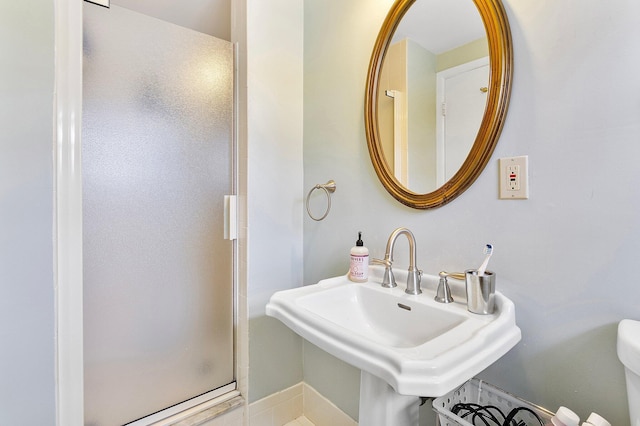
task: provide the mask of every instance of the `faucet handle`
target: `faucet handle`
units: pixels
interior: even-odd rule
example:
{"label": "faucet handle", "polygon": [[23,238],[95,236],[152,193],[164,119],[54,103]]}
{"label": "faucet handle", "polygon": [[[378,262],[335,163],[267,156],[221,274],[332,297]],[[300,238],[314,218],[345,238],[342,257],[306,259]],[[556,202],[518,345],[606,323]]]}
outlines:
{"label": "faucet handle", "polygon": [[389,257],[385,255],[384,259],[371,259],[371,263],[380,265],[384,265],[384,274],[382,277],[382,287],[386,288],[390,288],[397,287],[396,279],[393,275],[393,269],[390,268],[393,263]]}
{"label": "faucet handle", "polygon": [[461,272],[452,272],[450,273],[443,271],[439,273],[442,274],[446,274],[448,278],[451,278],[464,281],[466,280],[465,275],[465,273]]}
{"label": "faucet handle", "polygon": [[389,258],[385,256],[385,259],[381,259],[373,258],[371,259],[370,263],[384,265],[385,267],[384,275],[383,276],[382,287],[389,288],[393,288],[397,286],[394,275],[392,269],[392,262]]}
{"label": "faucet handle", "polygon": [[397,287],[397,286],[393,272],[390,266],[384,270],[386,271],[385,272],[383,278],[382,287],[387,288],[392,288]]}
{"label": "faucet handle", "polygon": [[391,267],[392,265],[392,261],[388,259],[382,259],[372,258],[370,261],[371,264],[374,264],[383,265],[387,267]]}
{"label": "faucet handle", "polygon": [[447,279],[449,276],[453,276],[453,274],[450,274],[442,270],[439,274],[440,278],[436,294],[434,300],[441,303],[450,303],[454,301],[453,297],[452,297],[450,288]]}

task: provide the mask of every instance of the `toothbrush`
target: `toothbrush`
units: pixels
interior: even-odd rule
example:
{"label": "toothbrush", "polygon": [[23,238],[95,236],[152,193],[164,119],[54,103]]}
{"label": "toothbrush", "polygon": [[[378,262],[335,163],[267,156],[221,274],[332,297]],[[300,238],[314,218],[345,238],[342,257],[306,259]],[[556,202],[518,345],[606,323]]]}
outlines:
{"label": "toothbrush", "polygon": [[493,247],[491,244],[487,244],[484,248],[484,254],[486,255],[484,260],[477,272],[477,275],[480,276],[484,275],[490,258],[493,252]]}

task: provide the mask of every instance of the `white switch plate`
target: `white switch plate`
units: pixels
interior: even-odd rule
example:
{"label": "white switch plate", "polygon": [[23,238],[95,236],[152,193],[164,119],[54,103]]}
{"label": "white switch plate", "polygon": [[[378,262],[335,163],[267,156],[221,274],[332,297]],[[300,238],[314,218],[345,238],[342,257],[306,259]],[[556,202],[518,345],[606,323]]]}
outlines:
{"label": "white switch plate", "polygon": [[529,199],[528,176],[528,156],[519,156],[517,157],[508,157],[499,159],[499,199]]}

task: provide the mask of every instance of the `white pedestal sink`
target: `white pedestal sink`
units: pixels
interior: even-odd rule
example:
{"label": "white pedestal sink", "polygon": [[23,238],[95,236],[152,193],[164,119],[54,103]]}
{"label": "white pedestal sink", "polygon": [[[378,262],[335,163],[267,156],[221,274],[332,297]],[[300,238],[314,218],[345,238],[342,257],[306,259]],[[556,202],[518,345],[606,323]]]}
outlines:
{"label": "white pedestal sink", "polygon": [[424,275],[421,295],[409,295],[404,292],[402,271],[395,272],[399,286],[389,290],[380,286],[381,268],[371,267],[371,279],[366,283],[353,283],[345,276],[323,280],[316,284],[274,293],[266,307],[267,315],[277,318],[299,335],[331,354],[361,370],[360,422],[368,426],[387,425],[418,425],[418,401],[420,396],[439,397],[454,389],[493,363],[513,347],[521,339],[521,333],[515,322],[515,309],[513,303],[501,293],[496,293],[496,312],[491,315],[479,315],[468,312],[464,303],[441,304],[433,300],[438,277]]}
{"label": "white pedestal sink", "polygon": [[419,418],[419,397],[413,396],[402,395],[398,393],[388,384],[383,380],[363,370],[361,372],[360,394],[359,417],[359,423],[363,425],[378,426],[398,425],[409,426],[418,426]]}

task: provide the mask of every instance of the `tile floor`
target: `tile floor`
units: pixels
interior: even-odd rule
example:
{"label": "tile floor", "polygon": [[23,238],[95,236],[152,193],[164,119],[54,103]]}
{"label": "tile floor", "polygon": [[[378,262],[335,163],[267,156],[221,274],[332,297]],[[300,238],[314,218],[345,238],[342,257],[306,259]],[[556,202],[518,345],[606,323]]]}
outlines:
{"label": "tile floor", "polygon": [[303,416],[302,416],[286,424],[285,426],[314,426],[314,424],[305,417]]}

